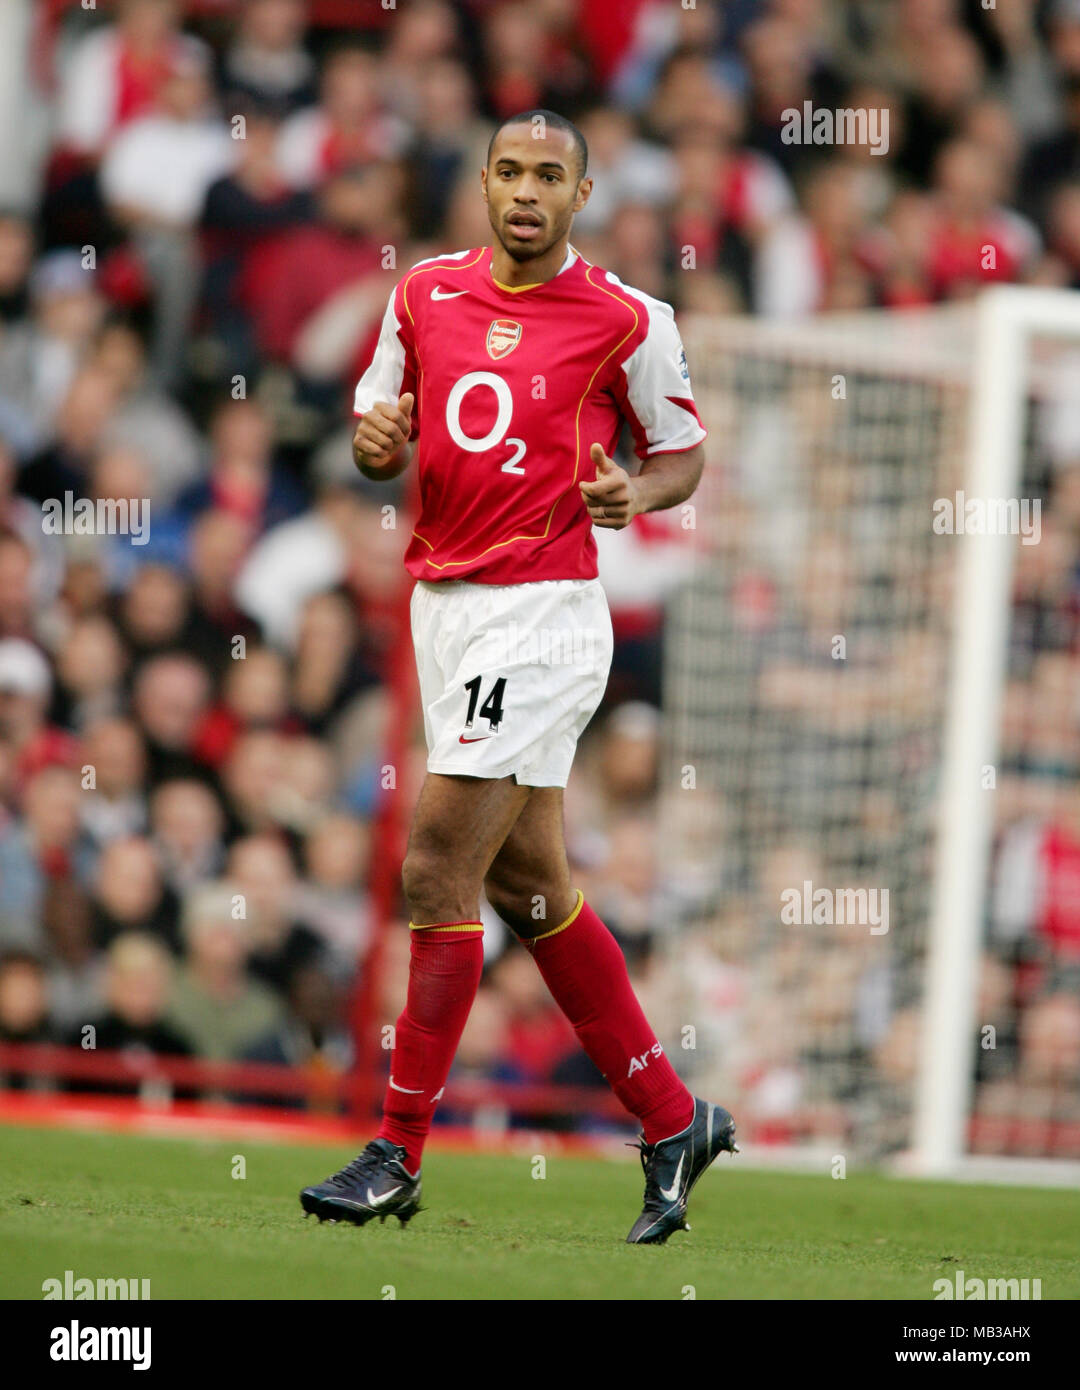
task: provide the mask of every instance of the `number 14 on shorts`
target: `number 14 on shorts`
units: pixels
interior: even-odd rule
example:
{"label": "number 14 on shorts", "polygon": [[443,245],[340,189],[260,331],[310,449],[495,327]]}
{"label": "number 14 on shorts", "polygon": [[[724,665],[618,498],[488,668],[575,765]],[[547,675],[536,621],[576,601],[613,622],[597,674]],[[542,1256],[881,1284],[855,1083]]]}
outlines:
{"label": "number 14 on shorts", "polygon": [[460,742],[465,743],[480,741],[498,733],[503,717],[503,698],[507,682],[506,676],[500,676],[495,679],[485,699],[481,702],[483,677],[477,676],[464,684],[464,688],[469,697],[465,725],[467,730],[473,729],[478,710],[480,719],[488,720],[489,732],[470,738],[463,734],[460,738]]}

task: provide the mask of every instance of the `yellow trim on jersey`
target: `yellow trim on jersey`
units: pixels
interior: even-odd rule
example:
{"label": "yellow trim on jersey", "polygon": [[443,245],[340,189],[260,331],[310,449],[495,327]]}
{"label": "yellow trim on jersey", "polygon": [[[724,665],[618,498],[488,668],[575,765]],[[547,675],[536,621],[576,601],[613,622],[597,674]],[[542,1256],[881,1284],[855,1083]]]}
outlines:
{"label": "yellow trim on jersey", "polygon": [[[563,272],[567,267],[564,260],[564,265],[551,280],[542,282],[532,282],[528,284],[519,286],[510,286],[498,281],[492,273],[491,278],[494,284],[506,292],[514,294],[553,283]],[[573,253],[575,260],[581,255],[568,242],[568,252]]]}
{"label": "yellow trim on jersey", "polygon": [[538,936],[530,938],[522,938],[523,942],[531,948],[538,942],[549,938],[560,933],[570,926],[577,918],[584,904],[584,895],[581,890],[577,890],[577,901],[573,910],[563,922],[549,931]]}
{"label": "yellow trim on jersey", "polygon": [[[573,477],[567,492],[571,490],[576,482],[580,465],[580,415],[585,401],[599,372],[637,329],[640,322],[640,315],[637,309],[591,279],[592,263],[587,263],[586,280],[595,289],[607,294],[633,314],[633,324],[626,334],[609,352],[596,367],[579,401],[575,415],[575,461]],[[548,514],[543,531],[536,535],[521,534],[491,545],[477,555],[463,561],[447,562],[440,564],[428,559],[425,564],[437,570],[473,564],[495,549],[503,548],[520,540],[546,539],[555,509],[565,493],[556,498]],[[434,545],[414,530],[411,534],[434,551]]]}
{"label": "yellow trim on jersey", "polygon": [[483,924],[479,922],[467,922],[447,924],[416,924],[410,921],[409,926],[410,931],[425,931],[440,932],[463,931],[484,932]]}
{"label": "yellow trim on jersey", "polygon": [[491,278],[494,284],[502,290],[506,292],[514,294],[518,293],[552,283],[551,281],[541,282],[534,282],[520,286],[510,286],[499,281],[492,274]]}

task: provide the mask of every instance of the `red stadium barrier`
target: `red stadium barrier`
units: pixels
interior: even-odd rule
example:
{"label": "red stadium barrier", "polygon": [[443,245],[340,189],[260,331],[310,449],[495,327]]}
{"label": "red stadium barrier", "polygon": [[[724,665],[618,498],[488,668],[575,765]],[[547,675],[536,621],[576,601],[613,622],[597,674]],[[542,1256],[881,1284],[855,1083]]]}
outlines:
{"label": "red stadium barrier", "polygon": [[[262,1063],[226,1062],[42,1045],[0,1043],[0,1123],[86,1125],[159,1132],[234,1134],[318,1143],[348,1143],[370,1131],[370,1119],[352,1109],[353,1084],[349,1075]],[[436,1127],[432,1136],[445,1147],[516,1148],[554,1116],[587,1116],[630,1127],[632,1123],[612,1093],[594,1088],[457,1078],[448,1082],[443,1112],[469,1117],[466,1122]],[[1059,1158],[1080,1158],[1080,1123],[1006,1115],[972,1118],[968,1143],[972,1153],[1007,1156],[1044,1154]],[[757,1146],[787,1148],[810,1130],[796,1114],[782,1132],[758,1125],[752,1136]],[[594,1151],[611,1143],[595,1137],[544,1131],[546,1139],[566,1150]],[[77,1082],[139,1087],[139,1095],[101,1095],[78,1092]],[[309,1109],[281,1109],[267,1102],[306,1100]],[[177,1089],[200,1093],[202,1099],[177,1099],[168,1092]],[[10,1089],[11,1078],[29,1081],[34,1089]],[[528,1116],[527,1125],[510,1128],[510,1116]],[[41,1089],[51,1084],[77,1083],[68,1091]],[[259,1097],[263,1103],[227,1099],[234,1096]]]}
{"label": "red stadium barrier", "polygon": [[[352,1099],[353,1084],[348,1074],[262,1063],[222,1061],[164,1056],[124,1051],[87,1050],[40,1044],[0,1043],[0,1078],[16,1077],[131,1086],[164,1085],[189,1091],[246,1095],[283,1099],[304,1098],[323,1108]],[[617,1099],[608,1090],[545,1084],[496,1082],[462,1077],[448,1082],[443,1108],[471,1113],[499,1108],[533,1116],[592,1115],[631,1124]]]}
{"label": "red stadium barrier", "polygon": [[[269,1142],[354,1147],[367,1135],[346,1118],[314,1115],[258,1106],[176,1101],[165,1107],[147,1105],[134,1098],[0,1091],[0,1125],[104,1131],[166,1137]],[[568,1134],[530,1129],[505,1130],[486,1121],[473,1125],[437,1125],[427,1147],[433,1151],[532,1154],[540,1144],[547,1154],[626,1157],[621,1137]]]}

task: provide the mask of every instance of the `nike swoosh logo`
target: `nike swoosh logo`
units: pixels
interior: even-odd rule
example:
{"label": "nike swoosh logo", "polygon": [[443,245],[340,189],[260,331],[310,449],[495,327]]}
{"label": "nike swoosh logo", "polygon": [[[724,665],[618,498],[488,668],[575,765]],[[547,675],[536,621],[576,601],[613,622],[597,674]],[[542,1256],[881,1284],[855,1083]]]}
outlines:
{"label": "nike swoosh logo", "polygon": [[389,1087],[401,1093],[412,1094],[423,1094],[422,1088],[415,1090],[401,1087],[394,1082],[392,1077],[389,1078]]}
{"label": "nike swoosh logo", "polygon": [[443,291],[441,287],[437,285],[432,289],[431,296],[431,300],[448,300],[468,293],[467,290],[452,292]]}
{"label": "nike swoosh logo", "polygon": [[376,1197],[373,1192],[372,1188],[369,1186],[367,1193],[367,1201],[369,1206],[374,1207],[380,1206],[403,1189],[403,1184],[398,1186]]}
{"label": "nike swoosh logo", "polygon": [[685,1148],[681,1154],[675,1177],[671,1187],[667,1189],[661,1188],[660,1193],[661,1197],[666,1201],[673,1202],[677,1200],[680,1192],[680,1181],[686,1153]]}
{"label": "nike swoosh logo", "polygon": [[485,740],[491,736],[483,736],[476,738],[465,738],[463,735],[458,737],[461,744],[469,744],[481,741],[487,741]]}

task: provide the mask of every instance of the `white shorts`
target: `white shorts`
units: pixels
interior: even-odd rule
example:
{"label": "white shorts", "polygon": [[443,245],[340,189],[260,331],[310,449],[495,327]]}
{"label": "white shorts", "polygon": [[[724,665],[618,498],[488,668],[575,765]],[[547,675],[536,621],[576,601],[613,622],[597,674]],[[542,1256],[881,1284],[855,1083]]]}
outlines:
{"label": "white shorts", "polygon": [[463,581],[417,582],[411,600],[411,617],[429,757],[428,772],[496,779],[511,775],[524,786],[566,786],[579,737],[603,698],[612,657],[613,635],[606,597],[599,579],[538,581],[499,586]]}

